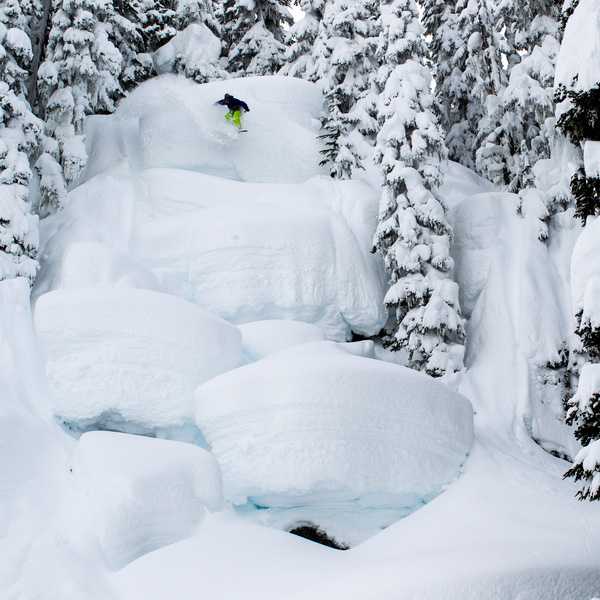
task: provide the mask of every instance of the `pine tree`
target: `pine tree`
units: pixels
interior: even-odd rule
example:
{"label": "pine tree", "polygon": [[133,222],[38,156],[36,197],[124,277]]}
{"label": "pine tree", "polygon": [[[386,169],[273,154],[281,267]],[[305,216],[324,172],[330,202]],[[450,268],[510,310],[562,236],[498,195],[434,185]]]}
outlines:
{"label": "pine tree", "polygon": [[42,123],[33,114],[25,98],[26,83],[33,54],[30,38],[27,33],[27,19],[18,0],[6,0],[0,7],[0,280],[16,277],[25,277],[32,282],[37,271],[38,219],[31,214],[29,191],[32,175],[30,164],[37,153],[43,134]]}
{"label": "pine tree", "polygon": [[[584,446],[565,475],[585,483],[577,496],[581,499],[600,500],[600,332],[598,302],[600,291],[600,279],[588,270],[588,265],[579,262],[593,258],[598,250],[596,220],[591,218],[600,214],[600,90],[596,69],[589,70],[590,62],[596,60],[598,33],[596,28],[600,18],[600,4],[589,0],[583,0],[576,5],[566,26],[559,62],[559,83],[557,97],[558,129],[574,145],[584,148],[585,161],[581,170],[572,179],[571,190],[576,202],[576,212],[585,226],[577,245],[582,244],[586,251],[574,253],[572,262],[573,284],[573,292],[578,335],[588,362],[582,368],[577,392],[568,405],[568,422],[575,426],[575,436]],[[581,26],[593,25],[592,35],[581,36]],[[579,61],[572,61],[575,55]]]}
{"label": "pine tree", "polygon": [[[600,141],[600,82],[596,82],[595,86],[588,89],[568,89],[563,85],[559,86],[557,97],[558,102],[568,102],[569,106],[558,119],[557,126],[562,133],[574,144],[584,144],[589,141]],[[600,214],[600,177],[596,174],[587,174],[583,166],[574,176],[571,182],[571,190],[576,203],[576,214],[585,224],[588,217]]]}
{"label": "pine tree", "polygon": [[481,119],[485,116],[488,97],[497,95],[505,85],[506,77],[502,64],[503,41],[496,28],[495,17],[485,0],[458,0],[454,10],[445,10],[435,46],[439,62],[437,73],[436,98],[442,112],[444,126],[448,133],[447,142],[450,158],[468,167],[474,168]]}
{"label": "pine tree", "polygon": [[83,136],[83,122],[86,115],[97,113],[108,113],[114,110],[117,102],[125,93],[119,81],[124,58],[114,44],[113,7],[111,0],[60,0],[53,16],[46,57],[38,72],[41,107],[41,112],[46,121],[48,129],[57,142],[57,148],[67,183],[72,183],[77,179],[87,160]]}
{"label": "pine tree", "polygon": [[438,376],[461,369],[464,350],[464,327],[460,313],[457,284],[450,278],[453,262],[449,254],[451,231],[443,204],[432,192],[442,179],[442,164],[446,154],[442,132],[433,109],[434,103],[430,88],[430,74],[425,65],[426,47],[415,0],[385,0],[381,6],[383,28],[378,51],[381,66],[377,78],[380,94],[378,108],[380,130],[377,139],[376,163],[380,166],[384,179],[378,226],[374,238],[374,250],[383,257],[391,285],[384,300],[394,319],[393,331],[386,342],[392,350],[407,349],[410,367]]}
{"label": "pine tree", "polygon": [[288,34],[289,45],[285,58],[286,62],[281,70],[281,74],[291,76],[303,78],[312,81],[317,81],[314,52],[320,25],[323,19],[326,0],[301,0],[298,2],[304,13],[304,17],[292,26]]}
{"label": "pine tree", "polygon": [[286,38],[284,26],[290,26],[293,20],[289,11],[290,0],[254,0],[250,2],[243,0],[231,0],[225,4],[223,28],[225,39],[229,47],[228,58],[229,72],[244,75],[267,75],[277,73],[285,62],[286,47],[284,42]]}
{"label": "pine tree", "polygon": [[107,33],[114,36],[114,44],[120,52],[122,59],[122,65],[119,80],[123,90],[128,91],[156,74],[152,58],[150,54],[149,40],[145,35],[148,20],[147,9],[151,9],[155,6],[148,6],[149,2],[142,0],[114,0],[114,11],[111,18],[112,27]]}
{"label": "pine tree", "polygon": [[377,63],[375,56],[378,26],[378,5],[371,0],[333,0],[326,8],[320,33],[323,42],[324,54],[322,58],[329,66],[324,70],[322,82],[327,110],[322,120],[324,147],[322,165],[328,166],[332,177],[349,178],[358,169],[362,167],[362,141],[356,132],[369,130],[369,122],[372,117],[360,101],[364,96],[368,95]]}
{"label": "pine tree", "polygon": [[161,28],[156,30],[160,39],[155,39],[153,43],[158,44],[181,32],[183,36],[191,36],[196,41],[201,36],[202,42],[193,45],[183,54],[178,54],[172,63],[171,68],[173,72],[182,74],[198,83],[202,83],[227,78],[227,74],[221,67],[220,55],[223,49],[223,44],[221,38],[221,26],[218,21],[212,0],[173,0],[166,13],[170,19],[161,21]]}
{"label": "pine tree", "polygon": [[153,52],[173,38],[177,34],[176,19],[176,0],[144,0],[143,7],[142,34],[145,40],[145,45],[148,52]]}
{"label": "pine tree", "polygon": [[[506,30],[515,33],[510,42],[512,53],[507,59],[512,65],[508,85],[500,90],[499,94],[488,98],[487,115],[480,124],[483,139],[476,154],[477,170],[497,185],[506,186],[510,191],[517,192],[534,185],[534,175],[533,168],[538,161],[549,158],[554,131],[554,74],[559,45],[558,11],[554,0],[519,0],[506,0],[502,6],[505,13],[502,23]],[[511,11],[506,7],[510,3]]]}

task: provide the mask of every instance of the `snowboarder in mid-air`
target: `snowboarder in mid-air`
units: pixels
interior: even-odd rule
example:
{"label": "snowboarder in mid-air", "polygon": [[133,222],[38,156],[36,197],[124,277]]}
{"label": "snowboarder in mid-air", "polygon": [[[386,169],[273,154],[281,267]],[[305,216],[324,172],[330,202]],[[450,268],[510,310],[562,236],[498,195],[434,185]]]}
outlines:
{"label": "snowboarder in mid-air", "polygon": [[234,97],[226,93],[223,99],[215,104],[225,106],[228,108],[228,113],[226,113],[225,118],[228,122],[232,122],[239,131],[244,132],[248,130],[242,129],[242,113],[251,111],[245,102]]}

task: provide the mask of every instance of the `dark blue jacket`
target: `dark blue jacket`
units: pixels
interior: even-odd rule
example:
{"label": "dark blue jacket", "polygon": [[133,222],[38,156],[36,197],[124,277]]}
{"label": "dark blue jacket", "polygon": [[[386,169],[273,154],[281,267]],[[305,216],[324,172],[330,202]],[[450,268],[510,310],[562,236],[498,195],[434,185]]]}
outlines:
{"label": "dark blue jacket", "polygon": [[222,105],[227,107],[230,111],[234,112],[238,110],[243,110],[249,112],[250,110],[248,106],[245,102],[234,97],[228,94],[225,94],[225,97],[221,100],[217,102],[218,105]]}

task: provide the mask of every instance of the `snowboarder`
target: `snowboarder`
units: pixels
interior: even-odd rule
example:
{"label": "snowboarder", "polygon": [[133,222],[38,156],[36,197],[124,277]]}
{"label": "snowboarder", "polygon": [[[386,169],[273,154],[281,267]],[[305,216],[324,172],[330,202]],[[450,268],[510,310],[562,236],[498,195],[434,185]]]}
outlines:
{"label": "snowboarder", "polygon": [[242,129],[242,112],[249,112],[250,110],[248,106],[245,102],[234,97],[226,93],[223,99],[215,103],[218,105],[226,106],[229,110],[225,117],[228,122],[233,122],[239,131],[247,131]]}

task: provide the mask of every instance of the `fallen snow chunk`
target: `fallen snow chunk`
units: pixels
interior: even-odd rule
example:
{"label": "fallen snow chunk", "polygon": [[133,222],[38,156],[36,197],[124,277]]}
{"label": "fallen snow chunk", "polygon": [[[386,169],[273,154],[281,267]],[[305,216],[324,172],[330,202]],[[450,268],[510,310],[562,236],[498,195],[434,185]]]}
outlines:
{"label": "fallen snow chunk", "polygon": [[86,500],[86,512],[89,518],[88,525],[96,536],[107,564],[114,570],[151,551],[189,536],[207,511],[218,511],[223,503],[219,468],[213,456],[204,450],[189,444],[120,433],[97,431],[83,434],[75,452],[74,471],[76,484]]}
{"label": "fallen snow chunk", "polygon": [[36,304],[35,319],[37,330],[47,354],[47,371],[54,400],[54,412],[60,418],[83,429],[96,425],[120,429],[130,423],[151,431],[161,427],[184,426],[192,417],[193,390],[201,383],[238,365],[241,360],[241,336],[235,327],[192,304],[168,295],[140,289],[106,288],[88,288],[77,290],[58,290],[41,296]]}
{"label": "fallen snow chunk", "polygon": [[273,319],[252,322],[239,326],[242,336],[242,343],[245,354],[251,359],[256,360],[290,347],[310,342],[321,341],[325,339],[323,331],[318,327],[312,324],[298,321]]}
{"label": "fallen snow chunk", "polygon": [[[456,477],[471,445],[473,433],[472,409],[468,401],[442,384],[405,368],[351,354],[344,346],[329,342],[319,342],[291,348],[216,378],[198,388],[196,420],[222,467],[226,497],[239,505],[249,499],[257,505],[274,507],[297,506],[318,506],[324,502],[358,502],[375,508],[412,506],[438,493],[442,486]],[[373,345],[363,343],[353,350],[363,353]]]}

